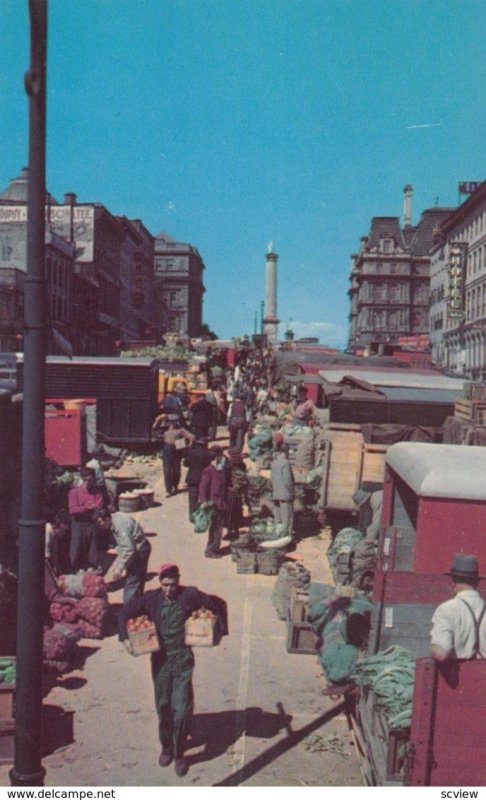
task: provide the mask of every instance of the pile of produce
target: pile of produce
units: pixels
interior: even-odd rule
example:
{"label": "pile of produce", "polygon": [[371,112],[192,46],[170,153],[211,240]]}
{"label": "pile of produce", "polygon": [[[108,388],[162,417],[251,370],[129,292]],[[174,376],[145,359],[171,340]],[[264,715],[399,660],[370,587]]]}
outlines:
{"label": "pile of produce", "polygon": [[256,461],[260,457],[265,458],[266,460],[271,462],[271,457],[273,445],[273,432],[271,427],[264,425],[256,425],[254,431],[254,435],[249,439],[248,444],[249,456],[252,461]]}
{"label": "pile of produce", "polygon": [[270,480],[257,474],[250,474],[248,477],[248,493],[250,504],[259,502],[262,498],[271,496],[271,484]]}
{"label": "pile of produce", "polygon": [[16,662],[10,659],[6,658],[0,658],[0,684],[14,684],[16,680]]}
{"label": "pile of produce", "polygon": [[58,579],[58,583],[62,593],[68,596],[77,598],[86,597],[102,597],[106,596],[107,590],[103,577],[93,572],[86,572],[81,570],[75,574],[61,575]]}
{"label": "pile of produce", "polygon": [[199,620],[199,619],[204,620],[211,620],[215,619],[215,615],[209,610],[203,609],[192,612],[190,619]]}
{"label": "pile of produce", "polygon": [[360,649],[365,647],[370,626],[371,604],[365,597],[356,597],[350,598],[336,595],[332,587],[327,587],[330,591],[317,602],[310,598],[308,617],[314,631],[322,642],[319,654],[319,660],[327,677],[331,684],[339,684],[348,681],[356,666]]}
{"label": "pile of produce", "polygon": [[78,615],[78,620],[77,624],[80,628],[84,637],[98,639],[102,638],[109,609],[109,605],[108,600],[104,597],[86,597],[79,599],[76,605],[76,611]]}
{"label": "pile of produce", "polygon": [[127,621],[127,631],[131,633],[143,630],[153,629],[154,624],[146,615],[142,615],[135,618],[132,618]]}
{"label": "pile of produce", "polygon": [[285,536],[285,526],[280,523],[275,523],[273,518],[269,517],[257,517],[252,522],[250,529],[250,534],[257,543],[262,541],[277,540]]}
{"label": "pile of produce", "polygon": [[49,614],[52,620],[59,622],[76,622],[78,618],[78,614],[76,609],[77,599],[72,597],[68,597],[58,592],[52,599],[49,606]]}
{"label": "pile of produce", "polygon": [[411,725],[412,707],[415,673],[415,661],[409,652],[397,644],[362,660],[355,667],[352,677],[359,686],[367,687],[375,693],[375,706],[377,710],[382,710],[391,728],[405,728]]}
{"label": "pile of produce", "polygon": [[43,640],[43,659],[50,662],[64,662],[68,660],[72,650],[83,635],[81,630],[77,624],[61,623],[56,623],[53,627],[44,631]]}

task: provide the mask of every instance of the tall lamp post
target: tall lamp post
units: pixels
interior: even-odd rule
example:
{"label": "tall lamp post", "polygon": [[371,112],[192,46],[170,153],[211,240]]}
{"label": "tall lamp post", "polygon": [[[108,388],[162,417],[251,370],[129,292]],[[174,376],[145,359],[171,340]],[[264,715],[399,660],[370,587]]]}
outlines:
{"label": "tall lamp post", "polygon": [[19,533],[18,613],[15,758],[10,778],[12,786],[43,786],[45,773],[41,759],[43,596],[44,574],[44,522],[43,518],[44,472],[44,372],[46,345],[45,211],[46,81],[47,23],[47,0],[29,0],[30,28],[30,65],[25,77],[25,86],[29,99],[29,156],[27,254],[27,275],[25,279],[23,428],[22,439],[22,500]]}

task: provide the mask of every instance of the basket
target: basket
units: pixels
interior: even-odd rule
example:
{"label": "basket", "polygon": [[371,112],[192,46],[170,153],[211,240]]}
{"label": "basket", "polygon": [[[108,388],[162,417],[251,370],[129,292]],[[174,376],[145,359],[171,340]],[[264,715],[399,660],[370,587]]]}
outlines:
{"label": "basket", "polygon": [[155,624],[152,624],[148,627],[138,631],[128,631],[128,636],[132,649],[132,654],[135,656],[143,655],[159,651],[160,647]]}
{"label": "basket", "polygon": [[188,618],[185,623],[185,644],[192,647],[211,647],[215,645],[216,641],[216,632],[217,618],[213,616],[210,618]]}

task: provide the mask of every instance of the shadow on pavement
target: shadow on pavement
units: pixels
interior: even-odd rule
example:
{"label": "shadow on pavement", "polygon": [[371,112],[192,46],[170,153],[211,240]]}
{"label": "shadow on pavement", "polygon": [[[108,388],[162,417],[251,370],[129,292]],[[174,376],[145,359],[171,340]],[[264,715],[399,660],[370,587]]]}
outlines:
{"label": "shadow on pavement", "polygon": [[284,714],[267,712],[258,707],[250,707],[243,711],[234,710],[216,713],[196,714],[193,718],[191,729],[190,749],[204,746],[204,750],[200,753],[190,756],[191,763],[195,763],[212,760],[227,751],[244,733],[248,736],[269,739],[277,735],[282,729],[286,729],[290,725],[291,717]]}
{"label": "shadow on pavement", "polygon": [[74,741],[73,721],[74,711],[67,711],[58,706],[50,705],[44,705],[42,709],[42,756],[49,755],[61,748],[73,743]]}
{"label": "shadow on pavement", "polygon": [[213,785],[218,786],[237,786],[250,778],[275,760],[279,756],[293,748],[311,733],[315,731],[343,712],[345,708],[345,703],[340,703],[296,732],[292,729],[287,717],[281,715],[270,715],[279,717],[281,727],[285,727],[287,731],[287,737],[280,740],[235,772]]}

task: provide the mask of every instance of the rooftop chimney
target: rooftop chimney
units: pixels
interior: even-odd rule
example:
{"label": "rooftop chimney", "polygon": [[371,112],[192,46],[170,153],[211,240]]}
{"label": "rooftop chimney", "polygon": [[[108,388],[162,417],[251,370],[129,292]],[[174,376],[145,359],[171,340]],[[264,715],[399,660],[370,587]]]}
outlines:
{"label": "rooftop chimney", "polygon": [[404,227],[410,226],[412,217],[412,198],[413,188],[409,183],[404,187],[403,220]]}
{"label": "rooftop chimney", "polygon": [[64,194],[64,204],[67,205],[75,205],[77,201],[77,197],[75,193],[71,192],[69,192]]}

